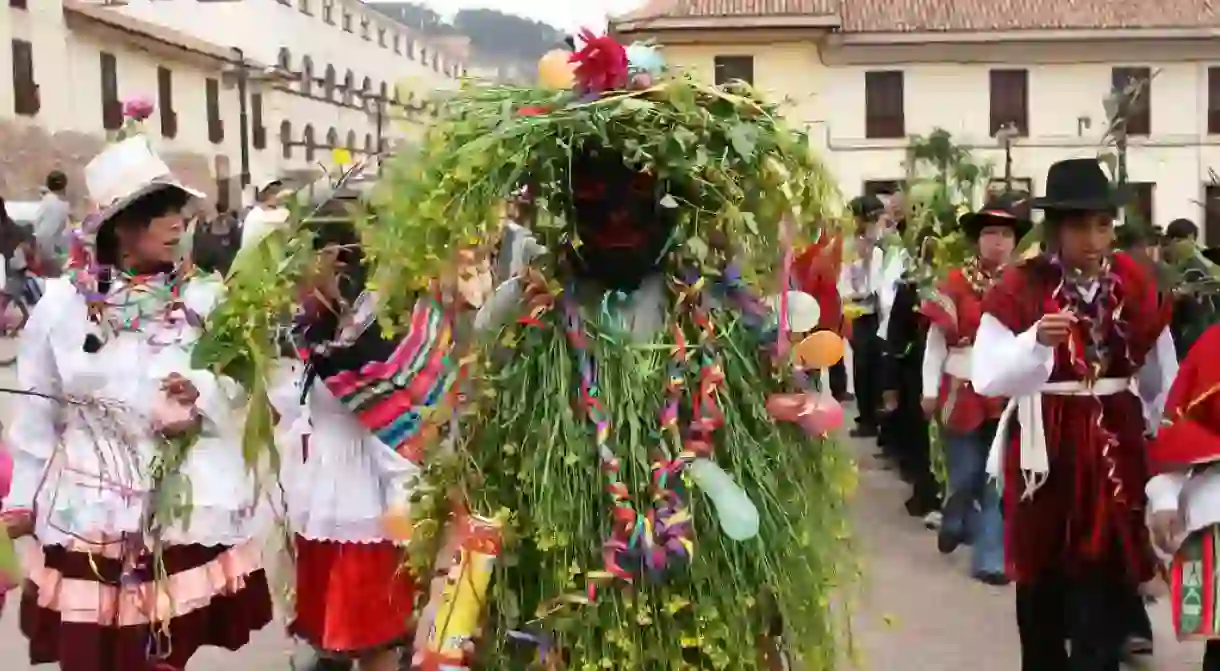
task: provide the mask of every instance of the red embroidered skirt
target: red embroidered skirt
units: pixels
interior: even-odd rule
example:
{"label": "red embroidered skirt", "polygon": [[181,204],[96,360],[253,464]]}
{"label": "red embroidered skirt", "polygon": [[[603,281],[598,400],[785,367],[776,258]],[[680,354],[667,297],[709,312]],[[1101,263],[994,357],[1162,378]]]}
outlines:
{"label": "red embroidered skirt", "polygon": [[30,664],[58,663],[60,671],[159,671],[184,668],[199,647],[216,646],[236,651],[250,641],[250,635],[272,620],[272,604],[266,576],[260,565],[260,550],[255,544],[232,547],[192,545],[171,546],[162,553],[168,578],[155,585],[151,566],[141,566],[124,577],[121,559],[55,546],[43,547],[44,566],[31,571],[21,598],[20,629],[28,639]]}
{"label": "red embroidered skirt", "polygon": [[297,596],[295,617],[289,628],[290,632],[319,649],[333,653],[350,654],[397,645],[413,636],[413,612],[416,584],[406,567],[403,549],[390,542],[372,543],[351,543],[309,540],[298,535],[295,543],[297,554]]}

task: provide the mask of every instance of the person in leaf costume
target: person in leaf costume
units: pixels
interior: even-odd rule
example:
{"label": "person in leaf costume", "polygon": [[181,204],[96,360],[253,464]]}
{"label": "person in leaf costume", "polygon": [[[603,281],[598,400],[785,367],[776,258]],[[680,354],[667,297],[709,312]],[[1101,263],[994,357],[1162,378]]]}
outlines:
{"label": "person in leaf costume", "polygon": [[979,211],[962,215],[960,225],[976,250],[963,267],[950,270],[930,298],[924,301],[921,309],[931,322],[924,356],[923,407],[928,416],[939,420],[945,432],[949,491],[937,545],[942,553],[949,554],[969,538],[973,541],[972,575],[987,584],[1007,584],[1003,556],[1003,524],[999,494],[987,481],[985,463],[1004,400],[980,396],[970,383],[971,350],[982,314],[983,298],[1009,262],[1017,242],[1033,225],[1022,213],[1023,194],[1004,193],[991,198]]}
{"label": "person in leaf costume", "polygon": [[[416,661],[434,669],[440,656],[455,668],[511,670],[554,665],[572,669],[777,669],[783,654],[810,670],[833,669],[843,657],[833,592],[852,576],[845,499],[854,479],[850,462],[833,440],[823,435],[843,419],[834,400],[806,392],[802,372],[792,367],[787,292],[780,292],[776,315],[753,289],[761,282],[787,289],[785,258],[808,221],[831,220],[834,190],[803,135],[790,130],[744,85],[717,89],[666,71],[657,50],[585,34],[583,48],[572,55],[574,90],[472,88],[455,95],[419,154],[389,165],[376,223],[363,238],[387,321],[402,325],[421,279],[441,275],[453,248],[498,231],[497,204],[525,182],[540,212],[532,230],[546,253],[496,291],[474,320],[488,355],[478,363],[454,456],[426,455],[411,546],[430,564],[444,527],[463,511],[500,530],[502,545],[489,578],[483,622],[467,656],[472,631],[450,631],[447,616],[426,617]],[[801,349],[813,368],[836,361],[834,346]],[[442,610],[452,605],[443,591],[433,593]],[[463,589],[460,575],[447,588]]]}

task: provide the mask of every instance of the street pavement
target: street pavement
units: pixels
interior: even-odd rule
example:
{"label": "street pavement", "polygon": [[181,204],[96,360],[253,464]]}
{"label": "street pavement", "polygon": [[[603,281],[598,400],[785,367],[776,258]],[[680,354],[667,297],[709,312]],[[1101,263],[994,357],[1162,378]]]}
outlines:
{"label": "street pavement", "polygon": [[[934,533],[923,528],[922,521],[906,516],[902,503],[907,489],[872,457],[872,445],[856,443],[862,475],[854,506],[857,534],[864,560],[865,579],[855,592],[852,636],[860,668],[881,671],[1018,671],[1019,660],[1014,619],[1013,589],[989,587],[968,579],[968,547],[948,558],[936,552]],[[283,623],[277,621],[258,634],[252,644],[237,653],[206,651],[197,656],[190,671],[288,671],[293,646],[283,634]],[[1167,604],[1163,599],[1151,609],[1155,631],[1157,656],[1142,668],[1173,671],[1199,668],[1202,652],[1198,644],[1178,644],[1173,640]],[[13,593],[0,621],[0,666],[7,671],[29,671],[23,639],[17,629],[17,593]],[[15,385],[13,369],[0,369],[0,387]],[[11,343],[0,341],[0,361],[11,351]],[[4,399],[0,396],[0,416],[7,418]]]}

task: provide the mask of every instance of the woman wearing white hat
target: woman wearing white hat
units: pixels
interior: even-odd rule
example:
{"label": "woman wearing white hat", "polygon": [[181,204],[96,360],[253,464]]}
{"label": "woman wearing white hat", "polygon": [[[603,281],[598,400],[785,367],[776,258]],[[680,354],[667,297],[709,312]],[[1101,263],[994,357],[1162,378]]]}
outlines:
{"label": "woman wearing white hat", "polygon": [[85,167],[89,194],[99,209],[75,234],[66,275],[50,280],[19,341],[18,374],[22,390],[7,437],[15,462],[13,485],[4,508],[28,511],[5,517],[11,534],[33,533],[42,549],[42,567],[31,570],[22,595],[21,620],[32,664],[57,663],[65,671],[135,671],[184,668],[196,649],[210,645],[236,650],[272,618],[270,595],[258,547],[250,541],[256,532],[256,488],[241,453],[240,386],[190,365],[190,353],[202,320],[219,298],[220,282],[183,277],[177,262],[184,225],[181,209],[199,193],[181,184],[141,136],[112,145]]}

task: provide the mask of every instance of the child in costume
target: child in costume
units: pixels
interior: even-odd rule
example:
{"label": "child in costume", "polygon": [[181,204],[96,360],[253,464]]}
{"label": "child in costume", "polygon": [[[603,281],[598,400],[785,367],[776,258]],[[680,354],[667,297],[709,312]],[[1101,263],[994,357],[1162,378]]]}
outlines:
{"label": "child in costume", "polygon": [[972,575],[987,584],[1006,584],[1003,549],[1003,522],[999,492],[987,482],[986,460],[1004,401],[981,397],[971,385],[971,351],[982,314],[983,296],[999,278],[1021,237],[1033,226],[1019,209],[1022,196],[1006,193],[990,199],[978,212],[963,214],[959,224],[976,250],[962,268],[953,268],[939,284],[933,297],[923,303],[922,311],[931,320],[923,363],[923,407],[928,416],[936,418],[943,426],[947,457],[949,496],[943,511],[943,521],[938,536],[938,550],[948,555],[969,538],[973,545]]}
{"label": "child in costume", "polygon": [[23,591],[20,622],[33,664],[56,663],[65,671],[131,671],[185,668],[195,651],[207,645],[236,650],[271,619],[271,602],[259,548],[256,486],[243,458],[238,418],[243,390],[231,380],[191,366],[190,355],[201,325],[223,289],[218,278],[182,277],[176,265],[179,240],[184,233],[182,207],[199,193],[181,184],[152,150],[146,137],[136,135],[110,146],[85,167],[89,195],[100,210],[77,232],[66,276],[50,280],[20,339],[17,366],[22,389],[7,437],[16,465],[5,508],[33,511],[25,522],[41,544],[42,566],[31,571]]}
{"label": "child in costume", "polygon": [[[319,259],[296,326],[301,365],[288,366],[273,398],[280,413],[279,445],[288,522],[295,535],[296,601],[290,632],[311,644],[332,667],[340,660],[356,660],[364,671],[399,669],[399,650],[413,634],[416,579],[407,565],[405,552],[410,531],[407,508],[422,467],[418,441],[437,428],[422,420],[423,413],[450,399],[455,368],[450,366],[455,316],[430,296],[421,297],[409,326],[399,335],[387,335],[374,322],[377,294],[367,291],[364,261],[354,223],[363,207],[354,197],[333,198],[307,221]],[[482,277],[484,268],[475,263],[468,281],[457,281],[457,296],[475,305],[490,288]],[[514,254],[510,248],[502,257],[511,266]],[[529,236],[517,240],[524,248]]]}
{"label": "child in costume", "polygon": [[1220,326],[1212,326],[1201,334],[1184,360],[1166,399],[1164,420],[1151,446],[1150,455],[1152,467],[1158,473],[1148,481],[1146,488],[1153,542],[1166,557],[1172,556],[1169,574],[1175,627],[1180,639],[1203,639],[1207,641],[1202,668],[1206,671],[1220,670],[1220,625],[1216,597],[1217,533],[1220,527],[1220,473],[1215,467],[1220,455],[1220,374],[1216,358],[1220,350]]}
{"label": "child in costume", "polygon": [[294,539],[296,577],[295,610],[289,629],[293,635],[309,643],[325,657],[357,660],[362,671],[392,671],[398,668],[398,647],[409,638],[415,597],[415,580],[403,567],[406,559],[400,541],[386,529],[386,519],[394,506],[405,509],[413,483],[420,471],[418,464],[365,428],[330,388],[353,374],[354,363],[370,361],[398,343],[382,339],[379,328],[369,329],[375,298],[365,292],[358,240],[353,224],[334,217],[319,225],[315,242],[324,260],[299,326],[300,353],[305,366],[290,366],[274,396],[282,427],[279,441],[287,517]]}
{"label": "child in costume", "polygon": [[1049,251],[1010,268],[985,296],[972,355],[971,381],[979,395],[1009,397],[989,459],[989,473],[1003,478],[1006,564],[1017,587],[1017,608],[1023,669],[1118,670],[1130,622],[1128,600],[1137,586],[1152,578],[1153,563],[1144,520],[1143,486],[1147,478],[1145,406],[1135,389],[1167,391],[1178,368],[1165,310],[1154,279],[1143,265],[1111,249],[1114,217],[1123,200],[1095,159],[1073,159],[1050,166],[1045,195],[1032,203],[1046,213],[1043,238]]}
{"label": "child in costume", "polygon": [[[581,669],[779,668],[781,655],[810,670],[836,667],[839,620],[827,604],[849,571],[844,500],[851,481],[850,465],[825,433],[839,425],[843,412],[832,399],[807,395],[787,356],[794,352],[811,372],[828,367],[841,357],[842,342],[832,333],[819,333],[790,349],[786,291],[775,298],[775,315],[752,291],[756,280],[787,290],[792,246],[805,220],[827,220],[832,196],[824,170],[810,154],[806,138],[787,129],[747,89],[721,91],[666,72],[656,50],[585,34],[583,49],[573,55],[575,90],[487,88],[460,92],[420,155],[388,172],[384,214],[364,237],[388,316],[404,324],[409,303],[394,299],[439,270],[445,250],[496,228],[495,205],[525,180],[542,211],[534,231],[549,253],[497,290],[476,318],[493,356],[479,362],[455,457],[427,459],[412,545],[439,540],[438,523],[452,523],[464,539],[445,586],[434,598],[435,617],[425,616],[417,662],[424,668],[527,669],[542,663]],[[456,516],[423,501],[446,500],[455,500]]]}

